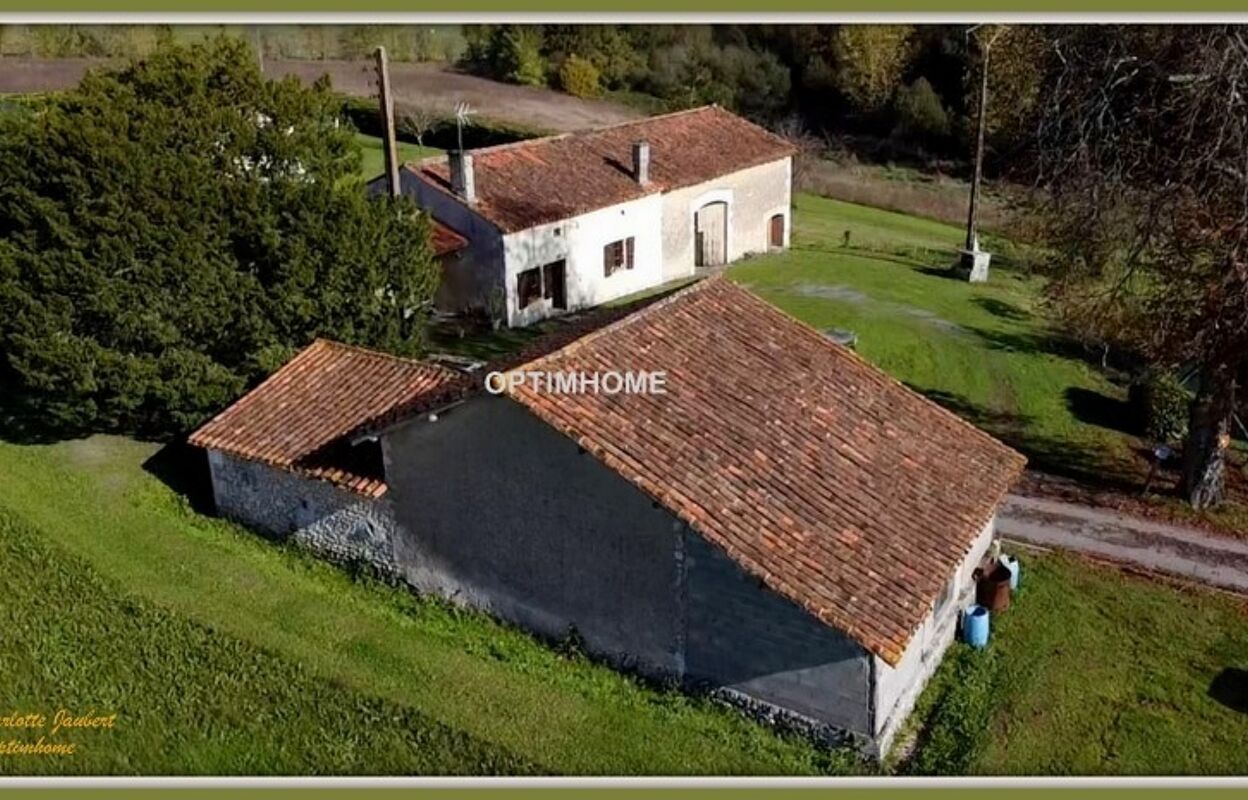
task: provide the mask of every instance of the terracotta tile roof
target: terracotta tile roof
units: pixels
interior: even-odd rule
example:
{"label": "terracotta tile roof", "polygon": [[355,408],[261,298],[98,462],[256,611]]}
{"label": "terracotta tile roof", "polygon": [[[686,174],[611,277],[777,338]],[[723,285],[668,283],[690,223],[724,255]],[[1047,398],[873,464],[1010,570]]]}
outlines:
{"label": "terracotta tile roof", "polygon": [[327,480],[371,497],[386,492],[383,477],[357,464],[343,439],[398,406],[458,380],[459,374],[443,367],[318,339],[257,387],[196,431],[188,441],[193,445]]}
{"label": "terracotta tile roof", "polygon": [[[708,106],[595,130],[531,140],[472,151],[477,202],[473,209],[508,233],[563,219],[644,196],[705,182],[723,175],[790,156],[796,150],[783,139],[718,106]],[[406,169],[436,188],[451,195],[447,159],[440,156],[407,165]],[[650,142],[650,183],[642,187],[632,176],[632,145],[641,139]]]}
{"label": "terracotta tile roof", "polygon": [[661,503],[775,591],[894,665],[1026,461],[1022,456],[819,334],[726,280],[712,278],[518,369],[586,372],[619,370],[666,371],[668,394],[553,394],[522,384],[511,396]]}
{"label": "terracotta tile roof", "polygon": [[457,251],[466,247],[468,243],[467,239],[448,226],[430,217],[432,225],[431,238],[431,245],[435,256],[443,256]]}

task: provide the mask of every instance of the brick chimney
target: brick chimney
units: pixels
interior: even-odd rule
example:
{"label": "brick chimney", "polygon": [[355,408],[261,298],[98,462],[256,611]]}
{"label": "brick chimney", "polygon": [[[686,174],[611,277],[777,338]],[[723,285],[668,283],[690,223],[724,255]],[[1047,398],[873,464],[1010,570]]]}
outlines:
{"label": "brick chimney", "polygon": [[637,182],[643,186],[649,184],[650,180],[649,168],[650,166],[650,146],[648,141],[643,140],[633,143],[633,174]]}
{"label": "brick chimney", "polygon": [[459,197],[471,205],[476,202],[475,184],[472,157],[471,153],[452,149],[449,153],[449,168],[452,190]]}

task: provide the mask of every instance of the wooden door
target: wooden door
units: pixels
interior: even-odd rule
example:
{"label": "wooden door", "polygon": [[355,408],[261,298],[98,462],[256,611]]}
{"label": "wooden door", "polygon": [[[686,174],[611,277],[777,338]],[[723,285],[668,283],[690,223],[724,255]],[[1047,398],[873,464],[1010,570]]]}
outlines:
{"label": "wooden door", "polygon": [[700,267],[717,266],[726,263],[727,251],[727,202],[713,202],[702,207],[695,213],[695,264]]}
{"label": "wooden door", "polygon": [[770,217],[769,228],[769,236],[768,245],[772,248],[782,248],[784,245],[784,214],[777,214]]}
{"label": "wooden door", "polygon": [[564,259],[544,265],[543,270],[543,296],[551,301],[552,307],[556,309],[567,309],[566,292],[566,263]]}

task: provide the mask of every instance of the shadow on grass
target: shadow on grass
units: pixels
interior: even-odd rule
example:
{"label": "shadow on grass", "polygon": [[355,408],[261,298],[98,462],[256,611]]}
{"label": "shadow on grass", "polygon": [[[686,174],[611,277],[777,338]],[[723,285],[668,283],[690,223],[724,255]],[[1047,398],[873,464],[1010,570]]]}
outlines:
{"label": "shadow on grass", "polygon": [[1078,482],[1090,488],[1131,493],[1138,493],[1143,484],[1143,477],[1133,464],[1119,459],[1109,458],[1099,449],[1067,440],[1038,436],[1026,431],[1031,419],[1027,416],[985,408],[959,394],[936,390],[926,390],[911,384],[911,388],[1027,456],[1029,469]]}
{"label": "shadow on grass", "polygon": [[1142,434],[1135,422],[1133,410],[1130,403],[1082,387],[1068,387],[1065,392],[1065,396],[1067,407],[1075,418],[1085,423],[1134,436]]}
{"label": "shadow on grass", "polygon": [[917,271],[923,275],[965,283],[966,281],[957,271],[953,265],[941,267],[939,266],[925,266],[917,268]]}
{"label": "shadow on grass", "polygon": [[1229,667],[1222,670],[1212,681],[1208,690],[1208,696],[1227,708],[1242,714],[1248,714],[1248,670],[1233,667]]}
{"label": "shadow on grass", "polygon": [[178,440],[165,445],[143,462],[142,468],[176,493],[186,498],[192,509],[201,514],[215,514],[215,501],[206,451]]}
{"label": "shadow on grass", "polygon": [[1011,321],[1022,322],[1031,318],[1031,314],[1012,304],[994,298],[976,297],[970,301],[994,316]]}
{"label": "shadow on grass", "polygon": [[1103,368],[1092,352],[1068,337],[1051,331],[1005,331],[994,329],[969,327],[968,331],[977,336],[991,349],[1008,352],[1039,353],[1057,356],[1068,360],[1084,362],[1098,369]]}

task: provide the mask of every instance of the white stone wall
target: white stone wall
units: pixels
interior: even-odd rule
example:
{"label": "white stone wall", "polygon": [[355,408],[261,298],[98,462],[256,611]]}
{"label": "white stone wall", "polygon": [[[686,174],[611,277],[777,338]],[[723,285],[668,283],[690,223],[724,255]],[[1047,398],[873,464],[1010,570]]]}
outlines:
{"label": "white stone wall", "polygon": [[[552,315],[556,311],[548,300],[541,300],[522,310],[517,305],[517,277],[520,272],[561,259],[565,260],[567,310],[592,307],[663,283],[661,236],[661,196],[655,194],[572,218],[505,235],[503,240],[509,325],[523,326]],[[604,245],[628,238],[634,238],[634,269],[618,269],[609,278],[604,271]]]}
{"label": "white stone wall", "polygon": [[217,511],[220,515],[266,534],[280,541],[292,540],[322,556],[341,563],[368,563],[384,573],[395,574],[397,569],[394,553],[395,519],[387,498],[370,499],[320,480],[306,478],[255,462],[238,459],[210,449],[208,456]]}
{"label": "white stone wall", "polygon": [[973,603],[975,590],[973,572],[990,548],[995,535],[995,515],[979,534],[954,576],[956,582],[951,601],[938,614],[935,609],[917,629],[899,664],[894,668],[876,656],[874,660],[874,724],[877,744],[882,755],[887,753],[898,731],[912,710],[919,696],[939,664],[945,652],[954,640],[961,611]]}
{"label": "white stone wall", "polygon": [[752,253],[765,252],[768,248],[769,219],[775,214],[783,214],[785,219],[784,247],[790,243],[792,178],[791,157],[779,160],[723,176],[714,180],[663,194],[662,224],[663,236],[663,281],[693,275],[695,267],[694,236],[694,218],[698,209],[711,202],[726,202],[728,206],[727,260],[732,262]]}
{"label": "white stone wall", "polygon": [[[401,173],[402,191],[443,222],[467,237],[470,243],[448,267],[456,270],[458,279],[439,295],[439,305],[447,310],[489,306],[491,296],[504,303],[508,326],[525,326],[558,313],[549,300],[542,299],[521,310],[517,303],[517,276],[522,271],[560,260],[565,261],[567,311],[588,308],[694,274],[694,217],[699,208],[711,202],[727,203],[726,260],[733,261],[768,249],[770,217],[780,213],[785,219],[784,247],[790,240],[792,173],[790,157],[664,194],[657,194],[515,233],[504,233],[467,206],[404,169]],[[634,237],[634,269],[604,275],[603,245],[630,237]],[[384,182],[373,181],[368,190],[383,191]]]}

